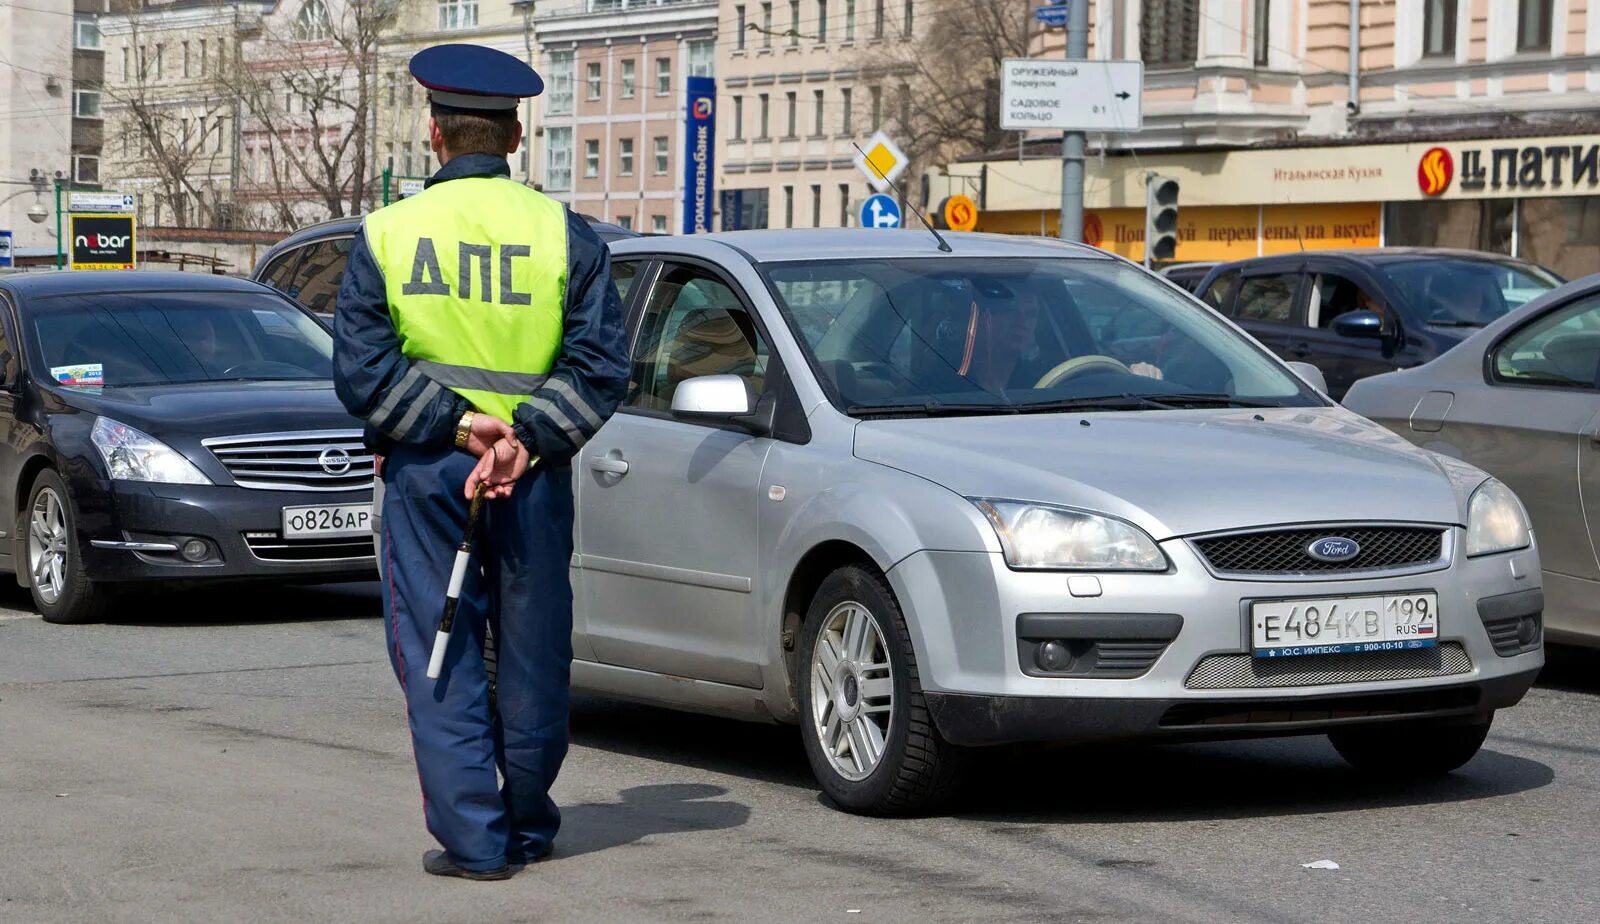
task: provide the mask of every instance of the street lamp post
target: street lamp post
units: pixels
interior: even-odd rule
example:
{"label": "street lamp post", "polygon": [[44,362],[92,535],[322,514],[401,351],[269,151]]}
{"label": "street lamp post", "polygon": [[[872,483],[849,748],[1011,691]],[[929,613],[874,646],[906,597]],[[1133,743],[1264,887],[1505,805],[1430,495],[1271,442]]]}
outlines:
{"label": "street lamp post", "polygon": [[[533,97],[525,99],[525,113],[523,121],[524,134],[523,147],[527,160],[526,181],[529,185],[533,185],[535,166],[533,146]],[[525,50],[528,67],[534,68],[532,36],[533,38],[532,19],[536,0],[513,0],[512,8],[523,13]]]}

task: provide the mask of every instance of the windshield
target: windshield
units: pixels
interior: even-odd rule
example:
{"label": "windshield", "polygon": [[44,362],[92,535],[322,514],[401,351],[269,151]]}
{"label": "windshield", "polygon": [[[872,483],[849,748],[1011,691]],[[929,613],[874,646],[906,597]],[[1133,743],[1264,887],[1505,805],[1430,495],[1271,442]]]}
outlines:
{"label": "windshield", "polygon": [[1440,326],[1483,326],[1561,283],[1559,278],[1537,266],[1518,262],[1449,258],[1432,258],[1389,264],[1387,273],[1425,323]]}
{"label": "windshield", "polygon": [[1173,406],[1310,406],[1322,403],[1313,392],[1215,315],[1138,268],[1116,261],[1054,258],[902,258],[771,264],[761,267],[781,305],[844,409],[858,415],[877,412],[974,413],[1081,408],[1161,408]]}
{"label": "windshield", "polygon": [[332,340],[326,329],[279,297],[249,292],[146,293],[55,296],[29,301],[26,323],[32,327],[29,348],[33,365],[58,383],[70,387],[109,387],[250,380],[306,380],[331,378]]}

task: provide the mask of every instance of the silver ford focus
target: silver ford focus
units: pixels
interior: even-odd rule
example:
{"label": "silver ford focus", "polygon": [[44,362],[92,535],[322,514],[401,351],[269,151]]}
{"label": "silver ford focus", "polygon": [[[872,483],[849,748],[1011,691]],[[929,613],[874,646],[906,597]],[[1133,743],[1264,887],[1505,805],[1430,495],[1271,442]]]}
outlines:
{"label": "silver ford focus", "polygon": [[633,371],[626,403],[575,460],[575,687],[589,692],[748,719],[799,723],[816,779],[839,807],[873,815],[924,810],[955,791],[976,747],[1006,742],[1217,738],[1324,733],[1358,769],[1413,776],[1450,772],[1477,753],[1496,711],[1521,699],[1542,664],[1540,561],[1524,509],[1512,492],[1471,465],[1425,451],[1331,402],[1298,373],[1179,288],[1094,248],[984,235],[952,235],[947,252],[928,232],[741,232],[616,242],[612,252],[633,328]]}

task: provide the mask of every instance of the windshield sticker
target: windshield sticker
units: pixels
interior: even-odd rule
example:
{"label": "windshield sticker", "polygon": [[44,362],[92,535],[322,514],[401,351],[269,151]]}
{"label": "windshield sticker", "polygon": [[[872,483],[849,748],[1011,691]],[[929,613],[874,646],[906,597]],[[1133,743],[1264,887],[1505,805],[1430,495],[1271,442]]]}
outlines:
{"label": "windshield sticker", "polygon": [[70,386],[104,386],[103,363],[86,363],[70,365],[51,367],[50,371],[53,378],[60,384]]}

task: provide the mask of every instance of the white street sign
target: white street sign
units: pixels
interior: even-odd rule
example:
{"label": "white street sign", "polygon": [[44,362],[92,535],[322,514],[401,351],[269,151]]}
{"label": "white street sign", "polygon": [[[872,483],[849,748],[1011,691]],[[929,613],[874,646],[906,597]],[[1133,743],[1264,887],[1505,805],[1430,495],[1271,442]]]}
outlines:
{"label": "white street sign", "polygon": [[862,146],[854,161],[855,165],[866,177],[876,191],[881,192],[889,188],[907,166],[908,160],[903,151],[882,131],[878,131]]}
{"label": "white street sign", "polygon": [[401,179],[399,182],[399,194],[401,198],[407,198],[418,194],[424,190],[426,181],[422,179]]}
{"label": "white street sign", "polygon": [[70,191],[68,210],[72,212],[107,213],[135,212],[135,196],[115,192],[93,191]]}
{"label": "white street sign", "polygon": [[1006,130],[1046,129],[1069,131],[1133,132],[1142,129],[1142,61],[1007,59],[1003,62],[1001,127]]}

